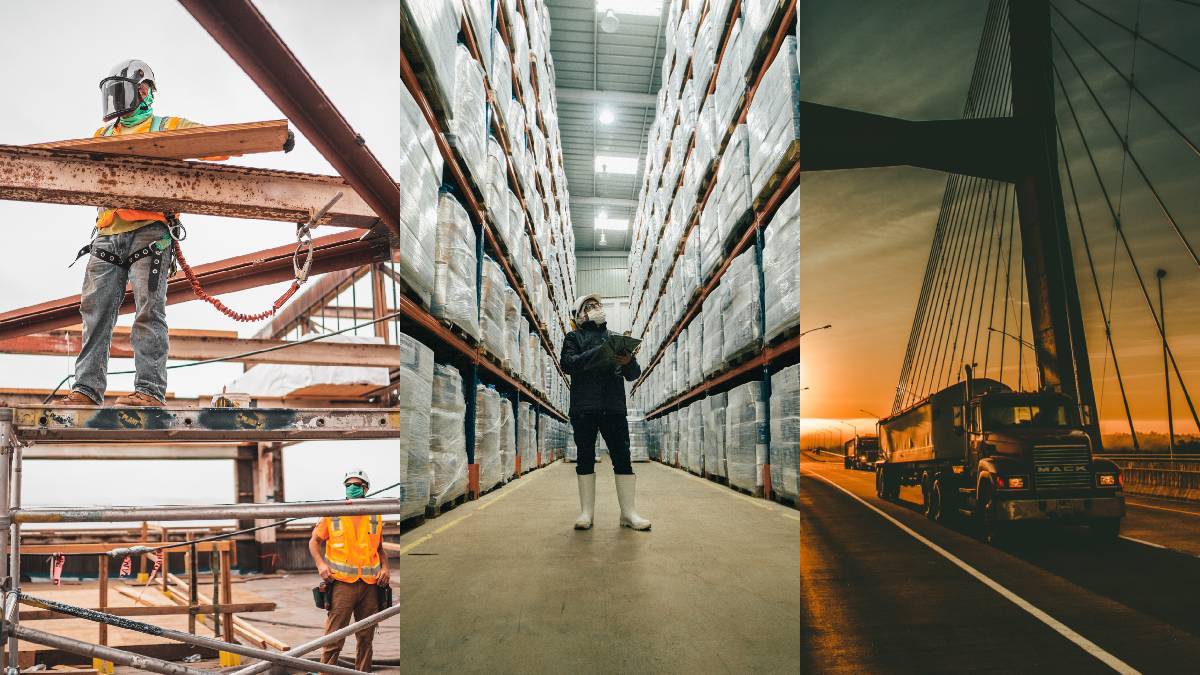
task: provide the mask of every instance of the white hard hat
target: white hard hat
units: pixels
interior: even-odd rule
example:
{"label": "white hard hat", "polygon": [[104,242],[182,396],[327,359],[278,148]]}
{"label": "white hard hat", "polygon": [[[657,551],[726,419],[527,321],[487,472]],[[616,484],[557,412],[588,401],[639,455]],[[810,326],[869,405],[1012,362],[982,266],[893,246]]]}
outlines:
{"label": "white hard hat", "polygon": [[346,473],[343,480],[344,484],[352,478],[357,478],[363,481],[366,485],[370,486],[370,480],[368,474],[363,470],[357,469]]}
{"label": "white hard hat", "polygon": [[584,304],[589,300],[596,300],[598,303],[601,299],[599,294],[589,294],[577,299],[574,308],[574,312],[573,316],[578,316]]}

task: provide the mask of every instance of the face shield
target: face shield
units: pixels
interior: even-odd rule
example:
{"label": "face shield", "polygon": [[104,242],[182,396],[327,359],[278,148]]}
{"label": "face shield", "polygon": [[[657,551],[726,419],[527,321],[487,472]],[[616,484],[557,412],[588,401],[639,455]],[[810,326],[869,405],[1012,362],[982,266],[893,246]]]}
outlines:
{"label": "face shield", "polygon": [[142,98],[138,91],[140,83],[146,82],[150,88],[154,89],[154,75],[147,64],[138,60],[130,60],[117,65],[99,84],[101,99],[103,120],[108,121],[125,115],[136,109]]}

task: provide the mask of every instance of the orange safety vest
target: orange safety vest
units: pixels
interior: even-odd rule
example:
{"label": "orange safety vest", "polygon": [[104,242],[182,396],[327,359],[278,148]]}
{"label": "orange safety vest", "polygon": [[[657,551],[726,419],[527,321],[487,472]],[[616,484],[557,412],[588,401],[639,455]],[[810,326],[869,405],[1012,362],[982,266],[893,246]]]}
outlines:
{"label": "orange safety vest", "polygon": [[368,516],[338,516],[325,518],[326,529],[329,535],[325,545],[325,557],[334,578],[347,583],[352,583],[361,580],[369,584],[376,584],[381,568],[379,550],[382,540],[382,524],[381,517],[376,515]]}

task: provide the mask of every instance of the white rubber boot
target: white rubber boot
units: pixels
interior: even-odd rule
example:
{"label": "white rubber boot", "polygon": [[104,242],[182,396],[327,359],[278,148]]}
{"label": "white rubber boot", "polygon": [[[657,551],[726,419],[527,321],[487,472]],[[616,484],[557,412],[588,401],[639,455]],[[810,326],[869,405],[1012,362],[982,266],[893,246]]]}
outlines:
{"label": "white rubber boot", "polygon": [[577,475],[577,479],[580,499],[581,512],[574,524],[574,529],[579,530],[591,529],[593,522],[595,495],[596,475],[592,473],[587,475]]}
{"label": "white rubber boot", "polygon": [[651,527],[651,522],[643,518],[635,512],[636,475],[615,475],[616,490],[621,513],[620,520],[620,526],[642,531],[648,531]]}

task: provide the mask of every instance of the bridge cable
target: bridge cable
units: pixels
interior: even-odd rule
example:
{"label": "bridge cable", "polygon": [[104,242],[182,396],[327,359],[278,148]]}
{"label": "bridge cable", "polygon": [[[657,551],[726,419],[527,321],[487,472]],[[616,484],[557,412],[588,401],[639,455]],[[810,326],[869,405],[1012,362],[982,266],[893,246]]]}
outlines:
{"label": "bridge cable", "polygon": [[[1157,311],[1155,308],[1119,218],[1117,215],[1093,154],[1074,107],[1069,96],[1063,96],[1067,103],[1081,141],[1089,159],[1094,175],[1101,190],[1128,259],[1134,272],[1147,307],[1153,319],[1160,338],[1163,340],[1170,362],[1182,389],[1195,423],[1200,429],[1200,420],[1176,361],[1174,354],[1164,334],[1164,330]],[[1060,70],[1054,65],[1053,71],[1061,87],[1065,92],[1065,87]]]}
{"label": "bridge cable", "polygon": [[1090,5],[1082,0],[1073,0],[1077,3],[1133,36],[1139,38],[1163,54],[1194,71],[1200,74],[1200,65],[1195,64],[1182,57],[1160,44],[1144,35],[1140,35],[1136,29],[1130,28]]}

